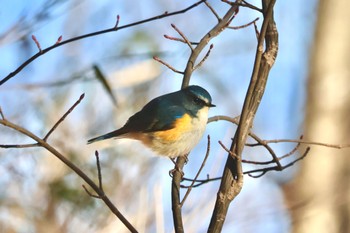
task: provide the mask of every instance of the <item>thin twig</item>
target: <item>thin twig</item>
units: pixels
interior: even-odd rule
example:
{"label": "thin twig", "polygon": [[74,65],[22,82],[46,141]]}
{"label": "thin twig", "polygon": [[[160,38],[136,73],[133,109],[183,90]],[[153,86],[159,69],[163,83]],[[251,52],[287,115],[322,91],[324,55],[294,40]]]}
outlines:
{"label": "thin twig", "polygon": [[120,15],[117,15],[116,20],[115,26],[114,27],[115,29],[118,28],[119,23],[120,19]]}
{"label": "thin twig", "polygon": [[[208,175],[207,179],[201,180],[202,179],[198,179],[195,181],[199,183],[194,185],[193,184],[192,188],[195,188],[210,182],[217,181],[221,179],[222,177],[209,178],[209,177]],[[188,181],[192,182],[193,180],[194,179],[187,178],[183,178],[184,181]],[[181,188],[188,188],[191,186],[181,185]]]}
{"label": "thin twig", "polygon": [[[257,136],[257,135],[250,131],[249,131],[248,135],[258,142],[257,144],[260,145],[262,145],[271,155],[273,159],[273,160],[266,162],[261,162],[261,165],[265,165],[274,162],[278,165],[277,166],[281,167],[281,165],[277,156],[273,150],[268,144],[262,142],[264,141]],[[240,118],[240,116],[233,118],[227,116],[219,115],[217,116],[211,117],[208,119],[208,123],[210,123],[216,121],[223,120],[228,121],[237,125],[238,125]],[[247,143],[244,145],[249,146],[251,145]]]}
{"label": "thin twig", "polygon": [[207,6],[217,19],[219,23],[222,19],[220,17],[211,5],[206,1],[205,4]]}
{"label": "thin twig", "polygon": [[102,180],[101,169],[99,158],[99,154],[97,150],[95,152],[96,161],[98,176],[99,183],[99,187],[102,192],[103,193],[104,193]]}
{"label": "thin twig", "polygon": [[[310,151],[310,147],[308,147],[304,153],[303,154],[303,155],[287,164],[288,165],[283,166],[280,168],[277,166],[264,168],[253,170],[243,172],[243,174],[249,175],[250,177],[254,178],[258,178],[266,174],[267,172],[272,171],[280,171],[292,166],[297,162],[305,158],[309,152]],[[207,183],[215,181],[218,181],[222,179],[222,177],[209,178],[209,176],[208,175],[207,179],[198,179],[196,180],[197,184],[193,185],[192,186],[191,184],[192,188],[198,187]],[[193,179],[185,178],[182,180],[187,181],[193,181]],[[182,185],[181,187],[184,188],[188,188],[189,186]],[[252,173],[262,173],[258,175],[252,175]]]}
{"label": "thin twig", "polygon": [[176,30],[174,31],[177,31],[179,35],[183,38],[187,45],[190,47],[191,51],[195,50],[194,49],[192,46],[191,42],[190,42],[184,34],[185,33],[183,33],[173,24],[170,25]]}
{"label": "thin twig", "polygon": [[82,185],[83,188],[89,196],[97,199],[102,199],[101,196],[93,194],[84,186],[86,185]]}
{"label": "thin twig", "polygon": [[59,125],[60,123],[64,121],[64,120],[74,109],[82,100],[84,98],[85,94],[83,93],[79,98],[69,109],[54,125],[45,136],[43,139],[43,141],[47,141],[48,138]]}
{"label": "thin twig", "polygon": [[259,18],[258,16],[256,19],[246,24],[239,26],[228,26],[228,28],[236,30],[244,28],[256,23],[257,20],[258,22]]}
{"label": "thin twig", "polygon": [[[301,140],[289,139],[277,139],[275,140],[263,140],[263,142],[267,144],[274,143],[288,142],[293,143],[298,143],[303,144],[320,146],[333,148],[340,149],[346,148],[350,147],[350,144],[333,144],[318,142]],[[250,146],[254,146],[261,145],[260,143],[255,143],[251,144],[247,144]]]}
{"label": "thin twig", "polygon": [[2,110],[1,105],[0,108],[0,115],[3,120],[5,120],[5,117]]}
{"label": "thin twig", "polygon": [[[185,40],[180,38],[174,37],[167,35],[163,35],[165,38],[171,40],[181,42],[186,44],[186,41]],[[198,42],[194,42],[190,41],[191,45],[198,45]]]}
{"label": "thin twig", "polygon": [[[218,142],[225,151],[229,153],[232,157],[238,160],[243,162],[243,160],[227,148],[226,148],[221,141],[218,141]],[[249,160],[248,164],[250,162]]]}
{"label": "thin twig", "polygon": [[187,191],[184,196],[182,201],[180,203],[181,208],[189,195],[193,187],[193,186],[198,178],[201,172],[204,167],[210,152],[210,135],[208,135],[207,138],[208,139],[207,148],[206,154],[202,163],[190,186],[188,187]]}
{"label": "thin twig", "polygon": [[173,72],[181,74],[184,74],[184,72],[178,70],[173,67],[169,64],[165,62],[158,57],[157,56],[153,56],[153,59],[159,62],[173,71]]}
{"label": "thin twig", "polygon": [[32,39],[35,43],[39,51],[39,53],[42,53],[42,50],[40,44],[35,35],[32,35]]}
{"label": "thin twig", "polygon": [[260,35],[260,33],[256,23],[256,21],[254,21],[253,24],[254,24],[254,28],[257,40],[259,39]]}
{"label": "thin twig", "polygon": [[194,70],[195,70],[202,66],[202,64],[206,61],[209,56],[211,51],[214,46],[212,43],[209,48],[209,49],[206,54],[203,58],[194,68]]}
{"label": "thin twig", "polygon": [[262,9],[259,8],[253,5],[246,2],[247,1],[241,1],[244,3],[237,3],[226,0],[220,0],[223,2],[228,4],[232,6],[235,6],[233,5],[249,8],[255,10],[261,13],[262,13]]}
{"label": "thin twig", "polygon": [[[310,151],[310,147],[307,147],[303,155],[296,159],[286,165],[282,166],[282,168],[280,168],[277,166],[264,168],[253,170],[247,171],[243,173],[248,175],[253,178],[258,178],[264,175],[268,172],[273,171],[281,171],[287,168],[292,166],[297,162],[305,158],[309,152]],[[252,173],[258,173],[260,172],[262,174],[256,175],[252,175]]]}
{"label": "thin twig", "polygon": [[4,149],[13,148],[28,148],[37,147],[41,146],[37,143],[32,143],[30,144],[2,144],[1,143],[0,148],[6,148]]}

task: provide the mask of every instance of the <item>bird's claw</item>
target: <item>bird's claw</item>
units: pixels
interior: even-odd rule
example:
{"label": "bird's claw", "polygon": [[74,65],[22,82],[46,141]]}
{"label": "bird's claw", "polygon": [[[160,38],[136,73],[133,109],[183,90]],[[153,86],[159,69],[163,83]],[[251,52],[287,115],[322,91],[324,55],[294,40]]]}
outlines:
{"label": "bird's claw", "polygon": [[169,172],[169,176],[172,177],[173,177],[175,172],[179,172],[181,175],[181,181],[183,179],[184,175],[184,173],[181,168],[180,168],[176,165],[175,164],[175,168],[170,170]]}

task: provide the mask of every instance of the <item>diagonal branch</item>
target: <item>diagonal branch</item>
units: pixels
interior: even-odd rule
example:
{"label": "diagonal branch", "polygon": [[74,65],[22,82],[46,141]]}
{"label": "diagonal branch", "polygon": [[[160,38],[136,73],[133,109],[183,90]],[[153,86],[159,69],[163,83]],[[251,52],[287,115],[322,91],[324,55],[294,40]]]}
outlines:
{"label": "diagonal branch", "polygon": [[85,95],[84,92],[79,98],[72,106],[54,125],[44,137],[43,140],[46,141],[47,141],[48,138],[59,125],[59,124],[63,122],[64,120],[74,109],[83,99]]}

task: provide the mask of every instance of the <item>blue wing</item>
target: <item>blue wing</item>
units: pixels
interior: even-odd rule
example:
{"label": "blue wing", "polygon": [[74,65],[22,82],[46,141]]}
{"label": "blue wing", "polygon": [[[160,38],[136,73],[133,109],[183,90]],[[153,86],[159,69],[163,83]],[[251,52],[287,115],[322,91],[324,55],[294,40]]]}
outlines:
{"label": "blue wing", "polygon": [[149,132],[165,130],[170,129],[174,127],[174,121],[177,119],[182,117],[185,113],[184,108],[176,104],[169,100],[160,97],[153,100],[146,105],[145,105],[143,109],[132,116],[122,128],[126,131],[131,132]]}

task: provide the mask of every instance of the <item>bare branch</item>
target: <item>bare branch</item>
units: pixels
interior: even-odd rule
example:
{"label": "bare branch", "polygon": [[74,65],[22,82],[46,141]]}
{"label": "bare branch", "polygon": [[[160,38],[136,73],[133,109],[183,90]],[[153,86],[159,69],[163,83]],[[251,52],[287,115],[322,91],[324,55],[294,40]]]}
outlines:
{"label": "bare branch", "polygon": [[185,33],[183,33],[173,24],[170,25],[178,32],[178,33],[183,39],[190,48],[192,52],[194,50],[191,44],[191,43],[184,34]]}
{"label": "bare branch", "polygon": [[217,19],[219,23],[221,20],[222,20],[217,13],[210,4],[206,1],[205,4],[207,6]]}
{"label": "bare branch", "polygon": [[228,28],[236,30],[244,28],[256,23],[259,19],[259,17],[256,18],[256,19],[246,24],[239,26],[228,26]]}
{"label": "bare branch", "polygon": [[136,233],[137,231],[133,226],[124,216],[103,192],[83,171],[59,152],[53,147],[45,141],[34,134],[28,130],[5,119],[1,119],[0,124],[1,124],[7,127],[15,130],[32,139],[37,142],[40,146],[44,148],[55,156],[60,160],[72,170],[86,182],[97,194],[104,202],[108,207],[120,220],[130,231]]}
{"label": "bare branch", "polygon": [[34,143],[30,144],[0,144],[0,148],[6,148],[4,149],[13,148],[28,148],[37,147],[41,146],[37,143]]}
{"label": "bare branch", "polygon": [[181,74],[184,74],[184,72],[178,70],[173,67],[169,64],[165,62],[158,57],[157,56],[153,56],[153,59],[159,62],[173,71],[173,72]]}
{"label": "bare branch", "polygon": [[[299,140],[289,139],[276,139],[274,140],[263,140],[263,143],[267,144],[272,143],[277,143],[286,142],[303,144],[320,146],[333,148],[340,149],[346,148],[350,147],[350,144],[334,144],[318,142],[310,141]],[[256,143],[258,144],[248,144],[251,145],[260,145],[260,143]]]}
{"label": "bare branch", "polygon": [[206,54],[203,58],[194,68],[194,70],[195,70],[202,66],[202,64],[206,61],[209,56],[211,51],[214,46],[212,43],[209,48],[209,49]]}
{"label": "bare branch", "polygon": [[[261,33],[258,42],[253,70],[243,106],[239,124],[232,142],[230,149],[234,154],[241,158],[243,149],[253,123],[254,118],[262,98],[270,70],[276,58],[278,49],[278,34],[273,16],[273,8],[276,0],[263,0],[264,18],[261,29]],[[229,155],[227,158],[217,197],[213,214],[209,226],[208,233],[219,232],[221,231],[227,214],[228,208],[231,202],[241,191],[243,184],[243,174],[241,161]],[[235,2],[239,4],[242,2],[238,0]],[[264,42],[266,46],[264,50]]]}
{"label": "bare branch", "polygon": [[97,199],[101,199],[101,196],[93,194],[87,189],[85,185],[82,185],[83,188],[89,196]]}
{"label": "bare branch", "polygon": [[99,187],[100,189],[103,193],[104,194],[103,186],[102,182],[101,167],[100,168],[99,154],[97,150],[95,151],[96,163],[98,173]]}
{"label": "bare branch", "polygon": [[39,51],[39,53],[42,53],[42,50],[39,42],[35,36],[36,35],[32,35],[32,39],[35,43]]}
{"label": "bare branch", "polygon": [[260,35],[256,22],[255,20],[253,23],[254,24],[254,28],[257,40],[259,39]]}
{"label": "bare branch", "polygon": [[[185,43],[187,42],[183,39],[174,37],[168,35],[164,35],[165,38],[170,40],[177,41],[184,43]],[[198,45],[198,42],[194,42],[190,41],[191,45]]]}
{"label": "bare branch", "polygon": [[202,163],[190,186],[189,186],[187,191],[184,196],[182,201],[180,202],[180,206],[182,207],[187,198],[191,191],[193,187],[193,186],[198,178],[198,177],[200,174],[205,165],[205,164],[210,152],[210,135],[208,135],[207,138],[208,139],[207,148],[206,154]]}
{"label": "bare branch", "polygon": [[[272,171],[281,171],[287,168],[292,166],[297,162],[305,158],[309,152],[310,151],[310,147],[307,147],[303,155],[296,159],[286,165],[282,166],[281,168],[277,166],[264,168],[253,170],[247,171],[243,173],[248,175],[253,178],[258,178],[266,174],[267,172]],[[258,173],[260,172],[262,174],[256,175],[252,175],[252,173]]]}
{"label": "bare branch", "polygon": [[259,8],[243,0],[242,1],[243,3],[232,2],[227,0],[221,0],[221,1],[226,3],[232,6],[235,6],[233,5],[249,8],[255,10],[261,13],[263,13],[262,9]]}
{"label": "bare branch", "polygon": [[81,101],[84,98],[85,94],[83,93],[79,98],[73,105],[55,124],[49,131],[45,136],[43,139],[43,141],[47,141],[48,138],[58,126],[60,123],[64,121],[64,120],[74,109]]}
{"label": "bare branch", "polygon": [[0,115],[1,119],[5,120],[5,117],[2,111],[1,105],[0,107]]}
{"label": "bare branch", "polygon": [[118,28],[119,23],[120,19],[120,16],[118,15],[117,14],[115,26],[114,27],[115,29]]}

